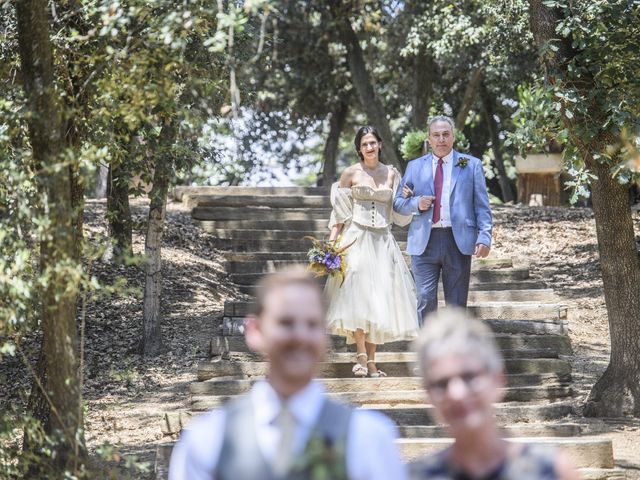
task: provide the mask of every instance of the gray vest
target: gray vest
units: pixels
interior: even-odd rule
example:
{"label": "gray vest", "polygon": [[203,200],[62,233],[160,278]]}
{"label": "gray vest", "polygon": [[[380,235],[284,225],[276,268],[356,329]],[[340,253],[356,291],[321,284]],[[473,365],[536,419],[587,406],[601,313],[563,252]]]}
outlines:
{"label": "gray vest", "polygon": [[[275,475],[270,464],[265,460],[259,448],[255,431],[254,410],[249,396],[245,395],[228,403],[225,407],[225,427],[223,443],[215,475],[216,480],[306,480],[311,478],[310,472],[293,471],[283,478]],[[310,433],[310,438],[319,438],[333,445],[342,445],[341,458],[335,460],[342,470],[346,473],[346,442],[349,423],[352,409],[344,405],[326,398],[315,426]],[[309,454],[310,443],[308,443],[303,454]]]}

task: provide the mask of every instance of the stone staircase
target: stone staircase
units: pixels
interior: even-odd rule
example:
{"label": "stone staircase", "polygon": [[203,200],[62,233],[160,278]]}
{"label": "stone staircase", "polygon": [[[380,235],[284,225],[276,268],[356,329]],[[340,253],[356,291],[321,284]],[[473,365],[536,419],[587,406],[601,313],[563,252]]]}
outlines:
{"label": "stone staircase", "polygon": [[[525,441],[563,446],[586,479],[621,479],[625,474],[615,467],[611,441],[588,437],[574,412],[571,383],[571,344],[566,330],[567,308],[541,280],[530,278],[529,268],[513,265],[510,259],[488,259],[473,262],[469,308],[478,317],[490,325],[506,360],[507,382],[504,401],[496,406],[497,416],[507,435],[515,442]],[[301,238],[307,235],[323,238],[328,235],[327,224],[330,208],[326,190],[320,188],[284,187],[177,187],[174,196],[192,208],[192,217],[213,236],[215,246],[226,251],[226,266],[232,281],[250,295],[259,276],[283,265],[304,261],[310,242]],[[419,379],[414,373],[416,357],[409,342],[396,342],[380,346],[376,359],[378,366],[388,374],[387,378],[354,378],[350,372],[355,357],[342,338],[331,336],[328,356],[321,366],[319,375],[331,396],[363,408],[380,410],[398,424],[402,438],[398,441],[403,456],[409,460],[443,448],[450,440],[444,427],[434,422]],[[242,336],[242,319],[251,307],[251,300],[226,301],[220,333],[211,340],[210,361],[200,365],[186,398],[184,411],[165,413],[161,430],[169,436],[187,427],[192,415],[220,406],[228,399],[248,391],[253,381],[266,373],[266,362],[248,349]],[[156,460],[157,478],[165,479],[172,443],[160,443]],[[394,228],[394,234],[402,248],[406,239],[407,229]]]}

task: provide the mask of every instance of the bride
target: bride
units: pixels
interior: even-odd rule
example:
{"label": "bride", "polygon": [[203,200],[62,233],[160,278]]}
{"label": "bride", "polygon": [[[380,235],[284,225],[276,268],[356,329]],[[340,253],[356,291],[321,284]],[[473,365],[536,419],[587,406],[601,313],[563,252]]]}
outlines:
{"label": "bride", "polygon": [[398,245],[391,232],[392,222],[406,226],[411,220],[411,216],[401,216],[393,211],[392,202],[401,179],[400,173],[394,168],[379,162],[382,144],[380,135],[374,127],[362,126],[356,134],[354,143],[360,162],[347,168],[331,189],[331,203],[333,208],[329,225],[331,231],[329,240],[338,240],[342,246],[354,242],[346,251],[346,272],[344,283],[340,286],[341,278],[329,277],[324,291],[329,299],[328,322],[331,333],[347,337],[347,344],[356,343],[356,363],[353,368],[354,375],[376,377],[387,376],[375,364],[376,346],[387,342],[412,339],[417,336],[416,297],[415,284]]}

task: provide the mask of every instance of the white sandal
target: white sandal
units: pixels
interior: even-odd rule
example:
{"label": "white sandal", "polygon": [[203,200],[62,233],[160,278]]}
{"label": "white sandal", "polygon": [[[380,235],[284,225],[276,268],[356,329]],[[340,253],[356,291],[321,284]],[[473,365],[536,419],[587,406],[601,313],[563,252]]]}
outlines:
{"label": "white sandal", "polygon": [[356,363],[353,367],[352,369],[352,373],[357,377],[366,377],[368,374],[368,368],[365,366],[360,365],[362,364],[357,363],[357,359],[361,357],[362,356],[367,357],[367,353],[358,353],[356,356]]}
{"label": "white sandal", "polygon": [[[372,378],[376,378],[387,377],[387,374],[383,371],[378,369],[376,372],[373,372],[368,375]],[[374,360],[369,360],[368,359],[367,364],[372,363],[376,364]]]}

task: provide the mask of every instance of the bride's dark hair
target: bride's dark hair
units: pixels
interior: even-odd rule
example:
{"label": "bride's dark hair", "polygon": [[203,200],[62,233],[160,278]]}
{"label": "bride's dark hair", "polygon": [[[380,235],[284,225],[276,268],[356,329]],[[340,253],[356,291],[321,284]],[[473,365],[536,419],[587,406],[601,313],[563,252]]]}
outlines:
{"label": "bride's dark hair", "polygon": [[[359,128],[356,134],[354,141],[355,148],[360,160],[365,160],[360,150],[362,137],[368,134],[374,135],[378,141],[378,142],[382,142],[382,138],[375,127],[368,125]],[[382,146],[379,149],[379,154],[381,157],[382,151]]]}

